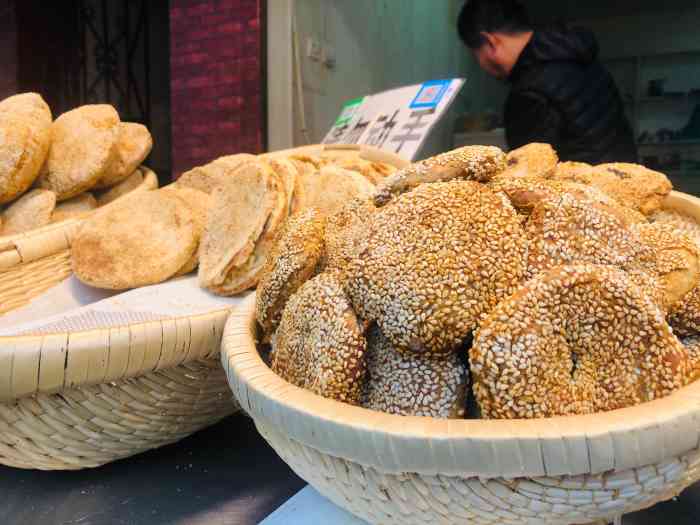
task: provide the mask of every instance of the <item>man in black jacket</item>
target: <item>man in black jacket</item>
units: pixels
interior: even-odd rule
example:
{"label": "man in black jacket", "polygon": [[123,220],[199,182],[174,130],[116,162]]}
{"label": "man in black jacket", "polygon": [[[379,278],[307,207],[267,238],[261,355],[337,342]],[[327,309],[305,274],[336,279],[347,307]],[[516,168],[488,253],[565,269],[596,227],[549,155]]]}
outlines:
{"label": "man in black jacket", "polygon": [[533,142],[549,143],[555,148],[563,161],[577,161],[595,164],[610,162],[637,162],[637,152],[632,129],[624,111],[624,106],[614,80],[598,59],[598,45],[593,34],[586,29],[562,27],[538,30],[530,23],[526,10],[517,0],[468,0],[459,15],[458,30],[461,38],[474,54],[482,69],[494,77],[508,81],[512,87],[505,105],[504,119],[508,144],[511,149]]}

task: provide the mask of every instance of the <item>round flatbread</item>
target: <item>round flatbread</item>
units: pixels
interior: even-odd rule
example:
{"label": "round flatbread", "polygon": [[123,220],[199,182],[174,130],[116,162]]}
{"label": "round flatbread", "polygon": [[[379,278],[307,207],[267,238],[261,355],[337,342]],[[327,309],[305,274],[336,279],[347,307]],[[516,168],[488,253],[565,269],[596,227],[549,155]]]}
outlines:
{"label": "round flatbread", "polygon": [[3,222],[2,231],[3,235],[11,235],[28,231],[45,226],[51,222],[52,214],[56,205],[56,198],[54,193],[47,190],[36,189],[27,193],[7,207],[3,213]]}
{"label": "round flatbread", "polygon": [[[198,247],[205,229],[209,210],[211,206],[212,197],[204,192],[192,188],[182,187],[178,187],[174,185],[169,185],[158,191],[170,193],[181,199],[183,205],[189,208],[192,213],[193,220],[196,228],[197,246]],[[184,275],[190,273],[199,265],[198,248],[181,269],[176,274],[176,276]]]}
{"label": "round flatbread", "polygon": [[171,277],[183,267],[197,247],[196,226],[189,208],[183,205],[181,199],[169,193],[148,191],[140,193],[97,213],[85,222],[76,235],[71,246],[72,264],[76,276],[85,283],[100,288],[121,290],[159,283]]}
{"label": "round flatbread", "polygon": [[129,177],[143,162],[151,152],[153,145],[152,137],[148,129],[143,125],[135,123],[120,123],[118,138],[116,145],[116,154],[114,162],[108,171],[100,180],[95,188],[104,188],[114,186]]}
{"label": "round flatbread", "polygon": [[256,156],[248,154],[236,154],[219,158],[212,162],[203,166],[197,167],[189,171],[184,173],[176,180],[175,185],[194,188],[209,194],[213,192],[219,181],[233,176],[239,168],[246,164],[258,161]]}
{"label": "round flatbread", "polygon": [[39,186],[55,192],[59,201],[68,199],[95,186],[115,162],[117,151],[116,145],[119,137],[120,121],[116,111],[111,105],[86,105],[62,114],[52,125],[52,141],[45,172],[38,179]]}
{"label": "round flatbread", "polygon": [[35,93],[27,93],[13,96],[0,101],[0,204],[11,201],[26,191],[39,175],[40,170],[46,159],[51,141],[51,126],[52,118],[50,109],[41,96]]}
{"label": "round flatbread", "polygon": [[270,169],[262,169],[260,164],[249,164],[238,170],[235,177],[223,177],[214,188],[212,195],[212,203],[200,248],[199,282],[202,287],[223,295],[239,293],[237,286],[231,286],[228,281],[230,272],[245,265],[254,252],[258,241],[265,231],[269,221],[276,208],[281,191],[278,186],[279,180]]}
{"label": "round flatbread", "polygon": [[337,214],[350,201],[357,198],[370,198],[376,190],[375,186],[359,173],[334,166],[329,165],[323,167],[316,173],[304,172],[297,179],[294,200],[294,213],[309,208],[314,208],[327,215]]}
{"label": "round flatbread", "polygon": [[56,205],[51,218],[51,222],[57,223],[72,218],[82,216],[97,208],[97,202],[94,196],[90,193],[86,192]]}

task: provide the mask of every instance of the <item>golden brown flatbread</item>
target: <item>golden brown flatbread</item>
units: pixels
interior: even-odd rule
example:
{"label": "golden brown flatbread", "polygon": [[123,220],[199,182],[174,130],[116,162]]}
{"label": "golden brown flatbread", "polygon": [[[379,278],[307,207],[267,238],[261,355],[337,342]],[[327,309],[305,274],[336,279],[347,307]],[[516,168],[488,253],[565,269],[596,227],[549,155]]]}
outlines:
{"label": "golden brown flatbread", "polygon": [[294,213],[307,208],[314,208],[326,215],[331,215],[338,212],[350,201],[356,198],[369,198],[375,193],[375,187],[361,175],[356,172],[329,165],[323,167],[316,173],[303,173],[297,180],[293,209]]}
{"label": "golden brown flatbread", "polygon": [[183,267],[197,247],[196,226],[189,208],[183,205],[181,199],[167,192],[145,191],[99,211],[82,224],[71,245],[72,266],[77,277],[86,284],[100,288],[121,290],[159,283],[171,277]]}
{"label": "golden brown flatbread", "polygon": [[111,187],[121,182],[130,176],[143,162],[151,152],[153,145],[152,137],[148,129],[143,125],[135,123],[126,123],[122,122],[119,126],[119,130],[118,139],[116,145],[116,154],[114,162],[107,172],[100,180],[96,186],[99,189]]}
{"label": "golden brown flatbread", "polygon": [[269,169],[261,169],[262,164],[248,164],[238,170],[235,177],[222,178],[215,186],[212,193],[212,202],[205,231],[201,241],[199,254],[200,258],[199,281],[202,287],[223,295],[232,295],[241,292],[240,287],[229,282],[229,275],[233,270],[243,267],[254,253],[259,240],[264,234],[278,205],[282,193],[278,177]]}
{"label": "golden brown flatbread", "polygon": [[48,153],[51,140],[51,127],[52,117],[50,109],[41,96],[35,93],[26,93],[13,96],[0,101],[0,204],[12,201],[27,190],[37,178]]}
{"label": "golden brown flatbread", "polygon": [[56,198],[52,191],[36,189],[25,194],[6,208],[3,213],[2,235],[11,235],[28,231],[48,225],[51,221],[52,214],[56,205]]}
{"label": "golden brown flatbread", "polygon": [[119,137],[120,124],[119,115],[111,105],[86,105],[67,112],[58,117],[51,127],[52,141],[45,172],[38,179],[39,186],[55,192],[59,201],[65,200],[94,187],[115,162],[117,151],[116,145]]}
{"label": "golden brown flatbread", "polygon": [[57,204],[52,214],[51,221],[55,223],[64,221],[72,218],[84,216],[85,214],[89,213],[98,207],[95,197],[88,191],[77,196]]}

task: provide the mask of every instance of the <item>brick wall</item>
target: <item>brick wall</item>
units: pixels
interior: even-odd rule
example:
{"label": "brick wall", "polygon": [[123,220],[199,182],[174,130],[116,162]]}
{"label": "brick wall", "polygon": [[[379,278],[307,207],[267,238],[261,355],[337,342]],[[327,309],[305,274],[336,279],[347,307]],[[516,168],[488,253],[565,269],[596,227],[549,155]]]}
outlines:
{"label": "brick wall", "polygon": [[203,164],[223,155],[241,152],[257,153],[262,151],[264,141],[263,84],[262,41],[261,0],[171,0],[170,4],[172,149],[173,175],[177,176],[191,167]]}
{"label": "brick wall", "polygon": [[0,0],[0,100],[17,93],[18,89],[17,82],[18,78],[17,55],[17,34],[15,4],[14,0]]}

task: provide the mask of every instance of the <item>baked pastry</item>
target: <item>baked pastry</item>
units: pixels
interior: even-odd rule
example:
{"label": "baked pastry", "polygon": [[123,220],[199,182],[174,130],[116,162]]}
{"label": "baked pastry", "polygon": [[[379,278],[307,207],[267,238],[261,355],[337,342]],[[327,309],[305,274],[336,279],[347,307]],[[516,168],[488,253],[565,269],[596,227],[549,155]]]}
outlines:
{"label": "baked pastry", "polygon": [[51,217],[51,222],[55,223],[76,217],[81,217],[99,207],[95,198],[90,192],[86,192],[57,204]]}
{"label": "baked pastry", "polygon": [[11,235],[25,232],[48,225],[51,221],[52,214],[56,205],[56,198],[54,193],[47,190],[37,189],[28,192],[8,206],[4,211],[2,215],[2,235]]}
{"label": "baked pastry", "polygon": [[445,353],[453,351],[499,301],[510,294],[525,276],[526,244],[519,218],[503,195],[494,193],[479,183],[468,181],[453,181],[445,183],[425,184],[397,198],[388,205],[377,210],[366,222],[367,231],[346,271],[347,278],[346,289],[359,316],[365,321],[376,321],[383,333],[399,351]]}
{"label": "baked pastry", "polygon": [[359,173],[329,165],[323,167],[317,172],[303,172],[296,178],[297,182],[294,192],[292,208],[293,214],[308,208],[314,208],[326,215],[330,215],[340,211],[346,203],[355,198],[369,198],[375,193],[375,187]]}
{"label": "baked pastry", "polygon": [[503,178],[499,176],[488,184],[493,191],[504,191],[513,205],[522,213],[529,215],[536,205],[549,198],[556,198],[566,194],[593,202],[603,206],[607,212],[615,216],[628,225],[648,222],[646,217],[637,211],[622,205],[596,188],[592,186],[567,181],[547,180],[535,177],[525,177]]}
{"label": "baked pastry", "polygon": [[264,343],[268,341],[278,325],[287,301],[303,284],[315,275],[324,247],[325,218],[314,209],[308,209],[288,219],[280,233],[261,273],[256,294],[256,318],[262,330]]}
{"label": "baked pastry", "polygon": [[253,155],[245,154],[237,154],[219,158],[210,163],[200,167],[196,167],[189,171],[184,173],[175,181],[174,185],[190,187],[204,192],[211,195],[219,181],[223,180],[234,175],[237,170],[242,166],[251,162],[256,162],[258,158]]}
{"label": "baked pastry", "polygon": [[409,353],[396,351],[388,340],[375,325],[367,336],[367,374],[362,391],[361,406],[391,414],[407,416],[422,416],[440,418],[463,418],[465,413],[468,383],[468,372],[456,353],[442,355]]}
{"label": "baked pastry", "polygon": [[382,182],[386,178],[396,172],[397,168],[386,163],[366,160],[359,157],[347,157],[338,159],[333,161],[333,165],[348,170],[357,172],[364,176],[370,183],[376,186]]}
{"label": "baked pastry", "polygon": [[577,265],[557,267],[537,276],[494,309],[478,330],[469,356],[475,393],[484,417],[509,419],[549,417],[574,414],[586,414],[623,408],[662,397],[687,384],[693,377],[688,352],[674,335],[657,306],[644,295],[625,272],[609,266]]}
{"label": "baked pastry", "polygon": [[650,170],[640,165],[623,163],[613,163],[596,166],[590,170],[583,166],[574,166],[555,172],[555,178],[593,185],[623,205],[633,208],[647,216],[651,215],[661,209],[662,202],[668,195],[672,189],[672,184],[664,174]]}
{"label": "baked pastry", "polygon": [[100,288],[119,290],[133,288],[163,282],[180,270],[191,257],[197,246],[197,229],[190,210],[181,200],[170,192],[144,191],[96,212],[82,224],[72,243],[71,250],[72,267],[76,277],[86,284]]}
{"label": "baked pastry", "polygon": [[121,182],[130,176],[143,162],[151,152],[153,145],[152,137],[149,131],[145,126],[135,123],[126,123],[122,122],[119,126],[118,136],[116,144],[116,153],[114,161],[104,176],[100,179],[95,187],[99,189],[111,187]]}
{"label": "baked pastry", "polygon": [[531,278],[541,272],[562,264],[595,264],[612,265],[622,269],[647,269],[655,257],[652,249],[641,242],[639,235],[611,212],[605,205],[566,193],[558,197],[544,199],[535,206],[525,226],[525,231],[529,241],[527,277]]}
{"label": "baked pastry", "polygon": [[0,100],[0,204],[9,202],[17,198],[29,188],[38,176],[47,156],[51,140],[51,129],[52,117],[50,109],[41,96],[35,93],[25,93]]}
{"label": "baked pastry", "polygon": [[220,179],[212,194],[212,203],[200,250],[199,282],[202,287],[221,295],[235,295],[255,286],[277,233],[288,215],[286,196],[282,179],[266,163],[248,163],[236,170],[235,176]]}
{"label": "baked pastry", "polygon": [[664,311],[672,310],[690,291],[700,284],[700,249],[694,240],[688,236],[676,230],[672,226],[659,223],[650,224],[636,224],[634,228],[643,243],[651,247],[655,255],[652,265],[648,270],[660,280],[664,293]]}
{"label": "baked pastry", "polygon": [[506,168],[506,156],[499,148],[491,146],[466,146],[413,164],[396,172],[385,180],[378,188],[374,200],[376,206],[382,206],[395,197],[425,183],[449,181],[453,179],[470,180],[486,183]]}
{"label": "baked pastry", "polygon": [[180,270],[175,274],[176,277],[190,273],[196,269],[199,263],[199,259],[198,248],[207,223],[208,214],[211,207],[212,201],[211,196],[201,191],[187,187],[180,187],[173,185],[169,185],[159,190],[157,190],[163,192],[168,192],[177,197],[181,200],[182,204],[190,210],[195,228],[196,241],[197,247],[190,258]]}
{"label": "baked pastry", "polygon": [[506,159],[507,168],[496,177],[500,179],[506,179],[522,177],[533,177],[547,179],[552,176],[558,163],[558,157],[556,152],[550,144],[532,143],[513,150],[507,154]]}
{"label": "baked pastry", "polygon": [[59,201],[65,200],[94,187],[113,165],[117,158],[117,146],[120,120],[116,111],[111,105],[86,105],[67,112],[58,117],[51,127],[52,141],[47,160],[46,171],[39,176],[38,181],[39,187],[53,191]]}
{"label": "baked pastry", "polygon": [[361,327],[339,281],[330,272],[316,276],[307,282],[291,297],[286,306],[272,344],[271,363],[272,370],[289,382],[321,396],[356,405],[360,402],[361,388],[366,369],[365,359],[366,343]]}
{"label": "baked pastry", "polygon": [[120,183],[108,189],[101,191],[97,191],[96,195],[98,206],[102,207],[128,194],[137,192],[154,190],[158,188],[158,179],[154,172],[149,169],[142,166],[126,179]]}
{"label": "baked pastry", "polygon": [[332,270],[345,271],[354,257],[358,255],[358,250],[366,233],[366,224],[376,210],[371,199],[354,199],[348,203],[338,212],[328,217],[326,222],[325,241],[325,248],[321,264],[324,269]]}

